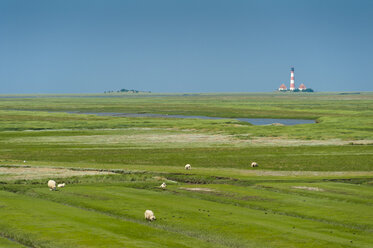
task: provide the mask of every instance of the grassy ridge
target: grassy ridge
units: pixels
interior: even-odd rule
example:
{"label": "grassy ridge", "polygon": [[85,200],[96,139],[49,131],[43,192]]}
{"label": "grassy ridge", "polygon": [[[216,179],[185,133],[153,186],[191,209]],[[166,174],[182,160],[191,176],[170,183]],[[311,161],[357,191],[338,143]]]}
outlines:
{"label": "grassy ridge", "polygon": [[192,163],[195,167],[214,168],[232,168],[247,169],[252,161],[257,161],[260,165],[260,169],[273,170],[302,170],[325,171],[367,171],[372,170],[373,150],[373,146],[344,146],[342,147],[334,146],[294,147],[256,148],[174,148],[154,149],[114,148],[112,147],[104,148],[85,146],[58,146],[39,145],[31,147],[7,146],[0,155],[2,163],[20,163],[25,160],[32,164],[38,165],[38,161],[45,162],[64,162],[68,167],[75,166],[79,166],[79,163],[91,164],[90,167],[119,168],[125,168],[129,165],[166,166],[172,166],[181,167],[187,163]]}

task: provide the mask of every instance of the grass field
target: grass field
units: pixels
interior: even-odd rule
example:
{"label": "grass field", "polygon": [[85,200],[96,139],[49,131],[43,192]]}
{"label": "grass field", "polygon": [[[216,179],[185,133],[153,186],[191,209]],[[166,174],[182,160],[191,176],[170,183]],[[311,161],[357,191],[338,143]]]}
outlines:
{"label": "grass field", "polygon": [[[92,95],[0,96],[0,247],[373,247],[373,93],[349,94],[332,93],[296,94],[262,93],[248,94],[134,94]],[[211,116],[228,118],[219,120],[117,117],[77,114],[69,112],[94,113],[100,112],[133,113],[152,113]],[[315,119],[318,123],[290,126],[257,126],[231,119],[236,117],[249,118],[292,118]],[[49,191],[45,183],[51,178],[67,185],[57,191]],[[146,209],[153,210],[158,220],[148,223],[143,217]],[[259,168],[250,168],[251,161],[258,162]],[[158,187],[163,181],[168,185],[164,191]],[[184,170],[185,163],[193,165],[191,170]]]}

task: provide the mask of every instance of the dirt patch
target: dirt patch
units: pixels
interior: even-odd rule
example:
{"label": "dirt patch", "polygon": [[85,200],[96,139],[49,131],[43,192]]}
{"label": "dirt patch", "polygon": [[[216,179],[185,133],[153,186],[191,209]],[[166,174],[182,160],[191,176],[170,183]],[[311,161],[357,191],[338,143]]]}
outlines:
{"label": "dirt patch", "polygon": [[193,143],[205,143],[209,144],[222,143],[231,143],[234,139],[228,135],[212,134],[190,133],[184,133],[166,134],[165,133],[159,134],[154,133],[142,134],[133,134],[113,135],[109,135],[65,136],[42,137],[22,138],[23,139],[15,138],[7,141],[12,142],[18,143],[22,142],[47,143],[64,143],[71,144],[75,143],[82,144],[132,144],[165,143],[178,143],[182,144]]}
{"label": "dirt patch", "polygon": [[[82,144],[92,144],[96,145],[103,144],[113,144],[132,145],[148,147],[156,144],[157,146],[161,145],[167,147],[172,146],[176,147],[215,146],[224,146],[228,145],[235,146],[304,146],[327,145],[364,145],[373,144],[373,140],[342,140],[338,139],[320,140],[310,140],[290,139],[282,137],[253,137],[246,135],[237,135],[215,134],[190,132],[190,130],[186,131],[173,132],[175,133],[164,133],[128,134],[130,133],[111,135],[95,135],[61,136],[33,137],[14,138],[6,140],[6,142],[17,143],[49,143]],[[150,130],[144,129],[141,131],[148,131]]]}
{"label": "dirt patch", "polygon": [[301,186],[293,186],[290,188],[299,189],[300,189],[312,191],[324,191],[326,190],[317,187],[313,187]]}
{"label": "dirt patch", "polygon": [[280,123],[273,123],[269,125],[276,126],[286,126],[284,124]]}
{"label": "dirt patch", "polygon": [[179,189],[190,191],[205,192],[214,192],[215,190],[216,189],[206,188],[190,188],[180,187]]}
{"label": "dirt patch", "polygon": [[165,177],[157,176],[155,176],[153,177],[152,178],[159,181],[164,181],[167,179]]}
{"label": "dirt patch", "polygon": [[247,140],[246,142],[252,145],[263,146],[305,146],[328,145],[352,145],[350,144],[359,145],[365,145],[372,144],[373,140],[342,140],[338,139],[320,140],[307,140],[293,139],[289,139],[281,137],[265,137],[255,138],[255,137],[251,140]]}
{"label": "dirt patch", "polygon": [[4,181],[24,179],[26,180],[46,178],[58,178],[75,176],[96,175],[111,174],[115,174],[112,172],[101,171],[89,170],[75,170],[77,169],[72,170],[67,168],[61,168],[39,167],[22,167],[24,166],[16,167],[4,167],[0,166],[0,175],[2,180]]}
{"label": "dirt patch", "polygon": [[[283,171],[261,170],[244,170],[236,169],[235,171],[241,175],[265,176],[286,177],[295,177],[299,176],[314,177],[335,177],[335,176],[339,177],[364,176],[369,176],[373,175],[373,173],[369,171]],[[229,171],[233,171],[233,170],[234,169],[229,169]]]}

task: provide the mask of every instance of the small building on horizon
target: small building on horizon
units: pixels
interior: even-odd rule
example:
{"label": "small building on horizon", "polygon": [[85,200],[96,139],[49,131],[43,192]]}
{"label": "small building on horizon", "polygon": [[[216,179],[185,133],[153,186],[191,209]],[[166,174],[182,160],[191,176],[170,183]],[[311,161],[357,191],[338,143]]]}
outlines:
{"label": "small building on horizon", "polygon": [[286,88],[285,84],[283,84],[277,89],[280,91],[287,91],[287,86]]}
{"label": "small building on horizon", "polygon": [[298,89],[301,91],[303,91],[307,89],[305,85],[302,83],[299,87]]}

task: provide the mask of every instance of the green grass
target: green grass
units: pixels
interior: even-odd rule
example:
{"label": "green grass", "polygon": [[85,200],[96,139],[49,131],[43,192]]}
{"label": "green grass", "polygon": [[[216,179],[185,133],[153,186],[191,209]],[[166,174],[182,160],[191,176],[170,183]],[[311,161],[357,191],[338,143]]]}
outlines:
{"label": "green grass", "polygon": [[0,155],[2,163],[6,164],[13,163],[20,163],[25,160],[32,164],[38,165],[38,161],[43,162],[57,162],[64,163],[67,167],[76,166],[80,166],[79,163],[90,164],[89,167],[100,168],[126,168],[129,166],[136,165],[182,167],[188,162],[197,168],[227,168],[248,169],[252,161],[258,162],[261,169],[272,170],[289,170],[338,171],[368,171],[373,169],[373,146],[345,146],[341,147],[335,146],[297,147],[253,148],[161,148],[143,149],[129,148],[78,146],[54,146],[42,145],[22,147],[8,145]]}
{"label": "green grass", "polygon": [[[349,95],[336,93],[295,94],[263,93],[247,94],[114,94],[112,98],[107,95],[50,95],[0,99],[0,247],[279,247],[373,247],[373,232],[373,93],[365,93]],[[238,117],[291,118],[316,119],[318,123],[292,126],[256,126],[230,119],[214,120],[151,118],[128,118],[65,113],[69,111],[92,112],[152,113],[213,116],[232,118]],[[8,174],[6,168],[15,169],[18,165],[29,166],[36,171],[38,167],[55,167],[79,170],[95,169],[116,172],[110,175],[64,177],[57,175],[53,177],[58,183],[66,182],[66,187],[52,192],[45,186],[50,177],[24,178],[14,170]],[[145,209],[153,210],[158,220],[150,223],[143,218]],[[164,180],[168,186],[165,191],[157,188]],[[192,170],[186,171],[183,166],[187,163],[192,164]],[[251,161],[258,162],[259,168],[250,168]],[[21,173],[23,167],[17,167]]]}
{"label": "green grass", "polygon": [[[19,236],[12,237],[32,246],[101,247],[111,239],[110,247],[120,247],[126,243],[126,247],[158,247],[159,243],[167,247],[187,247],[191,246],[206,247],[352,247],[369,247],[373,240],[370,235],[373,231],[371,205],[373,196],[369,186],[338,183],[291,183],[285,178],[277,182],[263,182],[245,186],[234,186],[235,181],[228,181],[223,184],[205,184],[198,186],[170,183],[167,190],[156,189],[160,181],[151,177],[142,178],[134,176],[135,181],[119,175],[99,181],[93,182],[88,178],[55,192],[50,191],[37,181],[31,184],[21,185],[4,184],[1,198],[5,202],[4,207],[7,211],[0,217],[6,224],[1,228]],[[148,224],[143,218],[144,209],[151,209],[156,213],[157,221]],[[293,189],[292,185],[319,187],[326,191],[316,192]],[[214,189],[210,192],[191,192],[181,188],[198,187]],[[361,212],[366,213],[365,218],[361,219]],[[32,208],[33,204],[37,204],[37,209]],[[188,241],[180,244],[181,240]]]}
{"label": "green grass", "polygon": [[0,247],[5,248],[23,248],[26,247],[14,241],[10,240],[6,238],[0,237]]}
{"label": "green grass", "polygon": [[170,232],[154,229],[144,221],[142,224],[136,223],[95,211],[86,211],[76,207],[55,203],[49,200],[37,199],[33,197],[22,196],[12,193],[4,192],[0,192],[2,200],[7,201],[1,214],[2,223],[7,222],[1,226],[3,232],[22,243],[32,247],[47,247],[51,246],[56,247],[121,247],[125,246],[130,247],[209,247],[203,242],[191,238],[187,240],[180,235]]}
{"label": "green grass", "polygon": [[[222,133],[205,132],[193,130],[183,130],[163,128],[153,128],[149,129],[139,128],[131,128],[116,130],[65,130],[21,132],[0,132],[0,162],[7,164],[21,163],[25,160],[32,164],[59,162],[70,166],[69,163],[75,164],[84,163],[96,168],[124,168],[129,165],[166,166],[182,166],[189,162],[199,168],[233,168],[244,169],[248,167],[252,161],[258,162],[261,169],[272,170],[306,170],[329,171],[365,171],[372,170],[373,150],[373,145],[350,145],[350,141],[337,145],[339,140],[324,144],[336,144],[334,145],[322,145],[324,141],[309,140],[305,141],[293,141],[289,145],[287,139],[274,138],[264,140],[264,143],[255,143],[255,139],[243,139],[239,137]],[[310,142],[303,145],[297,146],[298,142]]]}

